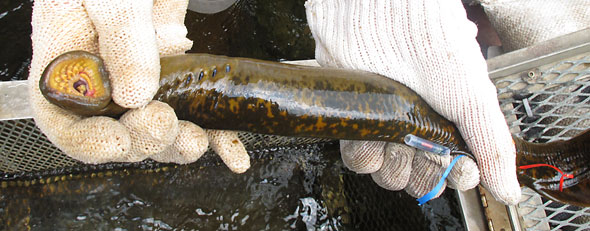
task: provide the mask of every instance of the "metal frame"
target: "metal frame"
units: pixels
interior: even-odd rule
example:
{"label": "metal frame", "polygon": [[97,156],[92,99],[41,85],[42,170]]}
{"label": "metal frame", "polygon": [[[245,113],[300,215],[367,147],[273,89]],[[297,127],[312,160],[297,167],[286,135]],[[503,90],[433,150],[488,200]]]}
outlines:
{"label": "metal frame", "polygon": [[542,42],[532,46],[491,58],[487,60],[489,75],[491,79],[495,79],[501,77],[524,71],[549,63],[578,55],[586,52],[590,52],[590,28],[579,31]]}
{"label": "metal frame", "polygon": [[0,120],[10,120],[25,119],[32,118],[33,113],[30,107],[29,102],[27,80],[23,81],[18,81],[0,82]]}
{"label": "metal frame", "polygon": [[[491,58],[487,60],[488,68],[490,79],[494,80],[499,78],[521,73],[531,71],[538,67],[582,54],[590,52],[590,28],[546,41],[530,47],[525,48]],[[468,230],[528,230],[532,225],[519,214],[527,214],[534,213],[539,216],[546,216],[545,211],[531,208],[520,208],[516,206],[504,206],[500,204],[484,188],[480,188],[462,192],[458,192],[460,204],[465,215],[464,220]],[[522,201],[527,201],[532,204],[543,204],[541,198],[529,189],[523,189],[523,196]],[[534,230],[550,230],[549,223],[545,221],[534,224]],[[483,210],[485,215],[478,214],[478,210]],[[480,198],[481,203],[477,204],[476,198]]]}

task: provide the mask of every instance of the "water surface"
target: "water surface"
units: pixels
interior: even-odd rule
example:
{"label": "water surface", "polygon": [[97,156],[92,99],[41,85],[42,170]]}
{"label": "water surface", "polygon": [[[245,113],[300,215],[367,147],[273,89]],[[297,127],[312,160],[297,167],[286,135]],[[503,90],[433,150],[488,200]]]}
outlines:
{"label": "water surface", "polygon": [[101,171],[100,175],[88,173],[80,174],[81,178],[42,184],[37,183],[26,187],[9,187],[0,189],[0,229],[22,230],[28,228],[36,230],[57,230],[66,229],[89,230],[153,230],[191,229],[206,230],[456,230],[463,230],[456,207],[454,192],[448,189],[441,199],[436,199],[421,207],[417,206],[417,202],[404,192],[387,191],[374,184],[369,176],[352,173],[343,167],[336,144],[327,144],[252,153],[252,168],[241,175],[232,173],[213,155],[208,155],[195,164],[179,166],[169,166],[150,173],[138,170],[114,171]]}

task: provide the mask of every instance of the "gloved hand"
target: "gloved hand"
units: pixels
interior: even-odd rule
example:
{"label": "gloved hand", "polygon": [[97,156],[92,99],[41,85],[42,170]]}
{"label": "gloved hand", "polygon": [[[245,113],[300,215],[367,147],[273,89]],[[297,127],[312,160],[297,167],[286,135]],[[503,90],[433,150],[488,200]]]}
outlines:
{"label": "gloved hand", "polygon": [[[115,161],[140,161],[150,157],[158,161],[182,163],[194,162],[206,151],[209,141],[214,149],[234,172],[243,172],[249,168],[249,158],[242,144],[231,142],[239,139],[235,132],[210,131],[208,140],[205,131],[192,123],[178,120],[172,108],[163,103],[151,100],[158,87],[160,67],[159,56],[182,53],[193,45],[186,37],[187,31],[183,24],[188,0],[155,1],[151,0],[63,0],[56,1],[37,0],[34,4],[32,19],[32,35],[33,55],[29,79],[30,99],[34,113],[35,122],[52,143],[71,157],[86,163],[101,163]],[[52,59],[61,54],[72,50],[83,50],[99,54],[104,60],[110,75],[113,91],[112,96],[114,101],[121,106],[133,109],[124,114],[118,121],[107,117],[96,117],[84,118],[70,113],[46,101],[39,90],[38,82],[43,70]]]}
{"label": "gloved hand", "polygon": [[[455,123],[475,156],[479,167],[469,158],[460,158],[448,179],[450,185],[461,190],[474,187],[480,178],[482,184],[500,201],[506,204],[516,204],[520,197],[520,187],[516,178],[515,147],[497,100],[496,89],[488,78],[487,67],[475,38],[476,26],[467,20],[466,13],[460,1],[399,0],[395,1],[360,0],[311,0],[306,3],[308,21],[316,42],[316,60],[324,65],[375,72],[399,81],[417,92],[439,113]],[[383,187],[393,190],[405,189],[411,196],[420,197],[432,189],[440,178],[440,174],[449,164],[451,157],[440,157],[400,145],[381,142],[355,141],[341,141],[342,160],[351,170],[361,173],[371,173],[374,181]]]}

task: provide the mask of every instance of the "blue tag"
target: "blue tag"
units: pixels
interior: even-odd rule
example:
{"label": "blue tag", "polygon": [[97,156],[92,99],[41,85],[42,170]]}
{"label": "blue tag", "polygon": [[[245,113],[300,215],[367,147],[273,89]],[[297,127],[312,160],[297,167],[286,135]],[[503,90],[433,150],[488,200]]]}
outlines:
{"label": "blue tag", "polygon": [[420,198],[417,199],[418,203],[418,205],[421,205],[431,200],[441,189],[443,185],[446,178],[457,161],[462,157],[464,157],[464,155],[460,155],[456,157],[455,157],[445,171],[442,176],[437,185],[429,192]]}

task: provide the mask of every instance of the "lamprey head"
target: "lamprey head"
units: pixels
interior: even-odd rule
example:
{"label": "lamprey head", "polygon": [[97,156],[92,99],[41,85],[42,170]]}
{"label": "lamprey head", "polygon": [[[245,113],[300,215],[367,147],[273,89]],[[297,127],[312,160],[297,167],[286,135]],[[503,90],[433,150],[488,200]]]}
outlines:
{"label": "lamprey head", "polygon": [[39,83],[40,90],[44,96],[48,101],[65,109],[81,115],[95,115],[100,114],[108,107],[112,106],[111,93],[111,88],[108,74],[100,57],[85,51],[72,51],[63,54],[54,59],[47,67],[44,71]]}

